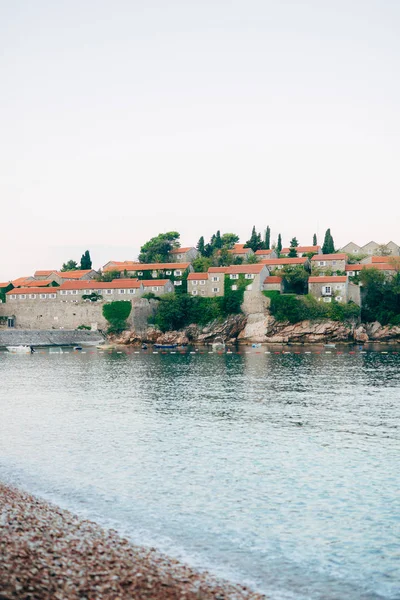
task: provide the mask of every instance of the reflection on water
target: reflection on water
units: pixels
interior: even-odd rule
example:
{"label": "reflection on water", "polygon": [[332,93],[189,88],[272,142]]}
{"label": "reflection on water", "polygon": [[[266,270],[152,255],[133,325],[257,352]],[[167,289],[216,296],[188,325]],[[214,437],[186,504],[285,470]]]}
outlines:
{"label": "reflection on water", "polygon": [[400,356],[394,353],[305,353],[276,354],[272,348],[269,355],[263,350],[228,354],[184,353],[88,352],[15,356],[0,352],[0,478],[14,482],[70,508],[119,529],[135,541],[152,544],[216,572],[255,584],[274,598],[399,598],[399,440]]}

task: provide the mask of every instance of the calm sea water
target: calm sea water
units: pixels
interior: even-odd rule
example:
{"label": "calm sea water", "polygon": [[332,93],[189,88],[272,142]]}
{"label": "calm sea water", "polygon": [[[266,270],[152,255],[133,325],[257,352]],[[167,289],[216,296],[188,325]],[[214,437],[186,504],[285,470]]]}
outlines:
{"label": "calm sea water", "polygon": [[400,450],[400,353],[325,352],[265,354],[265,348],[232,354],[163,354],[124,352],[51,353],[47,350],[30,356],[0,352],[0,479],[21,486],[74,511],[117,529],[137,543],[150,544],[191,563],[240,582],[250,583],[274,599],[400,599]]}

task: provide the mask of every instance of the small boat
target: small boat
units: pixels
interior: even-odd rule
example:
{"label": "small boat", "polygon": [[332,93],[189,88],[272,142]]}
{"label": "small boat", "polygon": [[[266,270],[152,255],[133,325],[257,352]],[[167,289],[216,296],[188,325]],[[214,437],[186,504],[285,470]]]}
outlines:
{"label": "small boat", "polygon": [[142,350],[147,350],[148,348],[147,344],[143,343],[141,347]]}
{"label": "small boat", "polygon": [[76,351],[80,351],[82,350],[82,346],[78,345],[77,347],[76,345],[73,349]]}
{"label": "small boat", "polygon": [[217,337],[212,344],[212,347],[213,351],[223,351],[225,348],[225,344],[222,337]]}
{"label": "small boat", "polygon": [[261,347],[261,343],[253,343],[251,347],[253,348],[257,348]]}
{"label": "small boat", "polygon": [[154,347],[160,349],[170,349],[175,348],[179,345],[177,344],[154,344]]}
{"label": "small boat", "polygon": [[333,343],[327,343],[329,344],[324,344],[324,347],[327,348],[334,348],[337,346]]}
{"label": "small boat", "polygon": [[6,347],[8,351],[12,353],[25,354],[29,354],[34,352],[33,348],[29,346],[23,345],[19,345],[21,346],[12,346]]}

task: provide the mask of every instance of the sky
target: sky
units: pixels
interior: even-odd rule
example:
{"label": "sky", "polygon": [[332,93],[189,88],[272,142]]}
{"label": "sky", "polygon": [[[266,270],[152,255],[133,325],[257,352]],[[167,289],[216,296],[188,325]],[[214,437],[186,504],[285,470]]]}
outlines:
{"label": "sky", "polygon": [[284,246],[295,235],[302,246],[311,244],[314,232],[321,243],[326,229],[331,228],[335,244],[400,241],[400,34],[400,2],[396,0],[112,0],[13,0],[0,0],[0,281],[33,274],[36,269],[57,269],[70,258],[79,261],[83,252],[89,248],[95,269],[111,260],[135,260],[143,242],[163,231],[179,230],[183,246],[195,245],[202,234],[206,240],[217,230],[237,233],[245,243],[254,224],[261,233],[269,224],[273,241],[281,233]]}

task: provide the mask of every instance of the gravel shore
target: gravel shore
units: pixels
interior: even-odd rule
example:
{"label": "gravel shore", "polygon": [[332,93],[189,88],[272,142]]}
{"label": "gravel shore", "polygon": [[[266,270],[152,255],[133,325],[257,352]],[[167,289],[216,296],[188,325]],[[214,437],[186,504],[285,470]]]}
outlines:
{"label": "gravel shore", "polygon": [[135,546],[112,530],[105,530],[91,521],[83,520],[68,512],[14,488],[0,484],[0,600],[22,599],[27,600],[106,600],[151,599],[221,600],[232,599],[260,600],[266,597],[240,586],[218,580],[206,573],[199,573],[175,560],[159,554],[155,549],[147,549]]}

